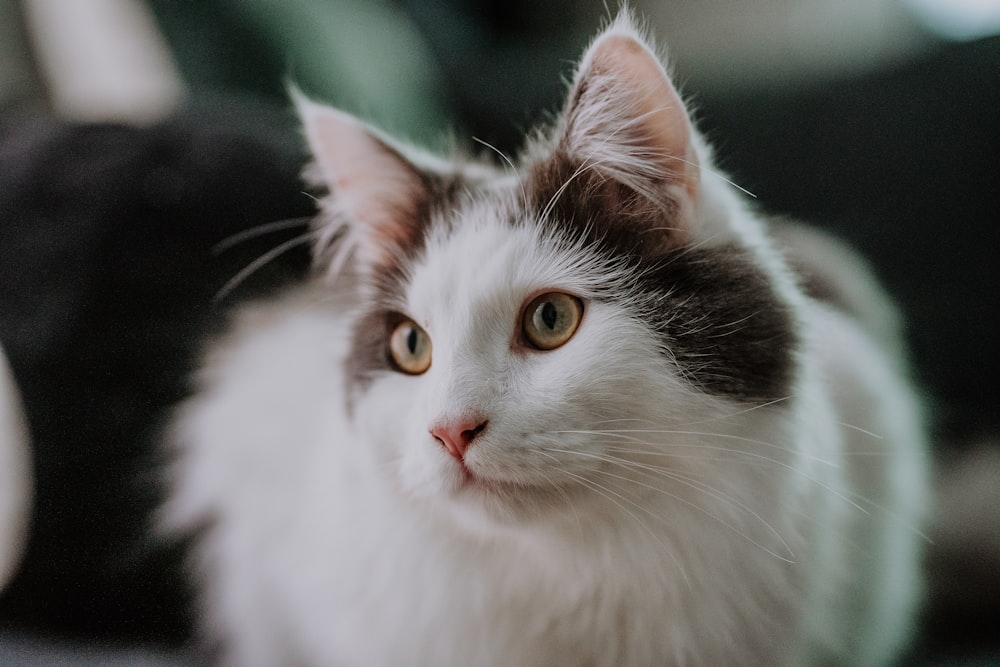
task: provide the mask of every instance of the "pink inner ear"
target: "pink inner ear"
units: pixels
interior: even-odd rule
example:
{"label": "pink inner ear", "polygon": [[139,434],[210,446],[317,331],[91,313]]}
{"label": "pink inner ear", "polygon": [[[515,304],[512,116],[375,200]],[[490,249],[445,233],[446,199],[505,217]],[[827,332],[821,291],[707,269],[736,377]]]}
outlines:
{"label": "pink inner ear", "polygon": [[641,126],[653,152],[664,157],[666,170],[682,184],[691,197],[696,197],[699,171],[697,155],[692,143],[692,128],[684,104],[657,58],[643,45],[629,35],[611,34],[597,40],[589,54],[590,73],[617,82],[618,94],[629,97],[631,117],[620,119],[624,123],[633,121]]}
{"label": "pink inner ear", "polygon": [[310,146],[324,183],[330,188],[330,199],[325,203],[347,222],[357,243],[362,260],[370,264],[382,262],[410,240],[426,195],[422,180],[414,168],[395,150],[379,138],[365,125],[348,114],[301,99],[298,104]]}

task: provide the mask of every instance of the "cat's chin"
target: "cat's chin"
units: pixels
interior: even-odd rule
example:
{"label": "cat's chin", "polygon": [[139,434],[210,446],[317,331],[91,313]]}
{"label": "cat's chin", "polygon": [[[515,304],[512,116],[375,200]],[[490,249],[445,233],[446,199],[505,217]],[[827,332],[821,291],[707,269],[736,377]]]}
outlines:
{"label": "cat's chin", "polygon": [[481,502],[507,504],[514,504],[517,498],[532,494],[534,490],[526,485],[503,481],[494,480],[483,477],[463,468],[453,488],[452,496],[456,498],[467,498],[475,502]]}
{"label": "cat's chin", "polygon": [[496,503],[503,503],[516,497],[516,492],[524,486],[507,481],[491,479],[463,465],[457,465],[448,474],[448,482],[445,486],[445,494],[450,500],[457,501]]}
{"label": "cat's chin", "polygon": [[436,503],[441,511],[457,516],[460,520],[480,530],[487,524],[500,524],[513,527],[564,514],[568,511],[570,500],[568,492],[547,484],[543,486],[524,482],[490,478],[464,466],[456,466],[448,475],[448,480],[436,495]]}

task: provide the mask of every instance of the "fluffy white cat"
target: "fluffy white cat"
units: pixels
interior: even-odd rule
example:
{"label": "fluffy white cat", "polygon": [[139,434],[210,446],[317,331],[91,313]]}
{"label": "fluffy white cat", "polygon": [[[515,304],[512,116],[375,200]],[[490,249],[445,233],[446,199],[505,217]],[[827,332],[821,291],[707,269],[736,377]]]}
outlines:
{"label": "fluffy white cat", "polygon": [[328,191],[316,229],[317,279],[296,291],[245,310],[207,356],[195,396],[177,413],[172,438],[171,494],[162,519],[172,533],[191,535],[203,627],[231,665],[887,665],[908,640],[920,592],[919,562],[927,491],[923,434],[918,405],[884,333],[853,318],[850,299],[823,303],[801,287],[823,280],[832,295],[842,288],[836,272],[793,273],[761,219],[717,172],[662,64],[626,13],[596,38],[583,57],[561,117],[529,140],[522,158],[502,169],[463,159],[444,160],[401,145],[346,114],[300,98],[298,106],[315,159],[313,181]]}

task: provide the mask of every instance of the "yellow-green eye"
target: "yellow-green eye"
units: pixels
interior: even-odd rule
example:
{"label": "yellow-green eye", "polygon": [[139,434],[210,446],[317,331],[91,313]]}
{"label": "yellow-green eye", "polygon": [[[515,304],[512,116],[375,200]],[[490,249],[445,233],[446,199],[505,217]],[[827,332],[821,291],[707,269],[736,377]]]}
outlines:
{"label": "yellow-green eye", "polygon": [[582,300],[562,292],[550,292],[538,296],[529,302],[524,310],[522,318],[522,332],[528,343],[541,350],[551,350],[562,346],[575,334],[583,315]]}
{"label": "yellow-green eye", "polygon": [[430,337],[423,329],[407,318],[396,325],[389,339],[389,351],[391,358],[398,370],[408,374],[418,375],[423,373],[431,366],[432,350]]}

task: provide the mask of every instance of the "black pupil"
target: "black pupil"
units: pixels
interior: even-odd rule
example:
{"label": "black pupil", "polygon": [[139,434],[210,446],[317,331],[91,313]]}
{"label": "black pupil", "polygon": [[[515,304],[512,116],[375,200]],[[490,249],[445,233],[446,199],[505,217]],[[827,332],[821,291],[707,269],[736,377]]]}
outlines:
{"label": "black pupil", "polygon": [[552,330],[554,329],[558,319],[558,311],[555,305],[551,302],[546,302],[542,305],[541,312],[541,317],[542,321],[548,329]]}
{"label": "black pupil", "polygon": [[407,336],[406,341],[407,347],[410,353],[415,356],[417,352],[419,338],[416,328],[411,327]]}

